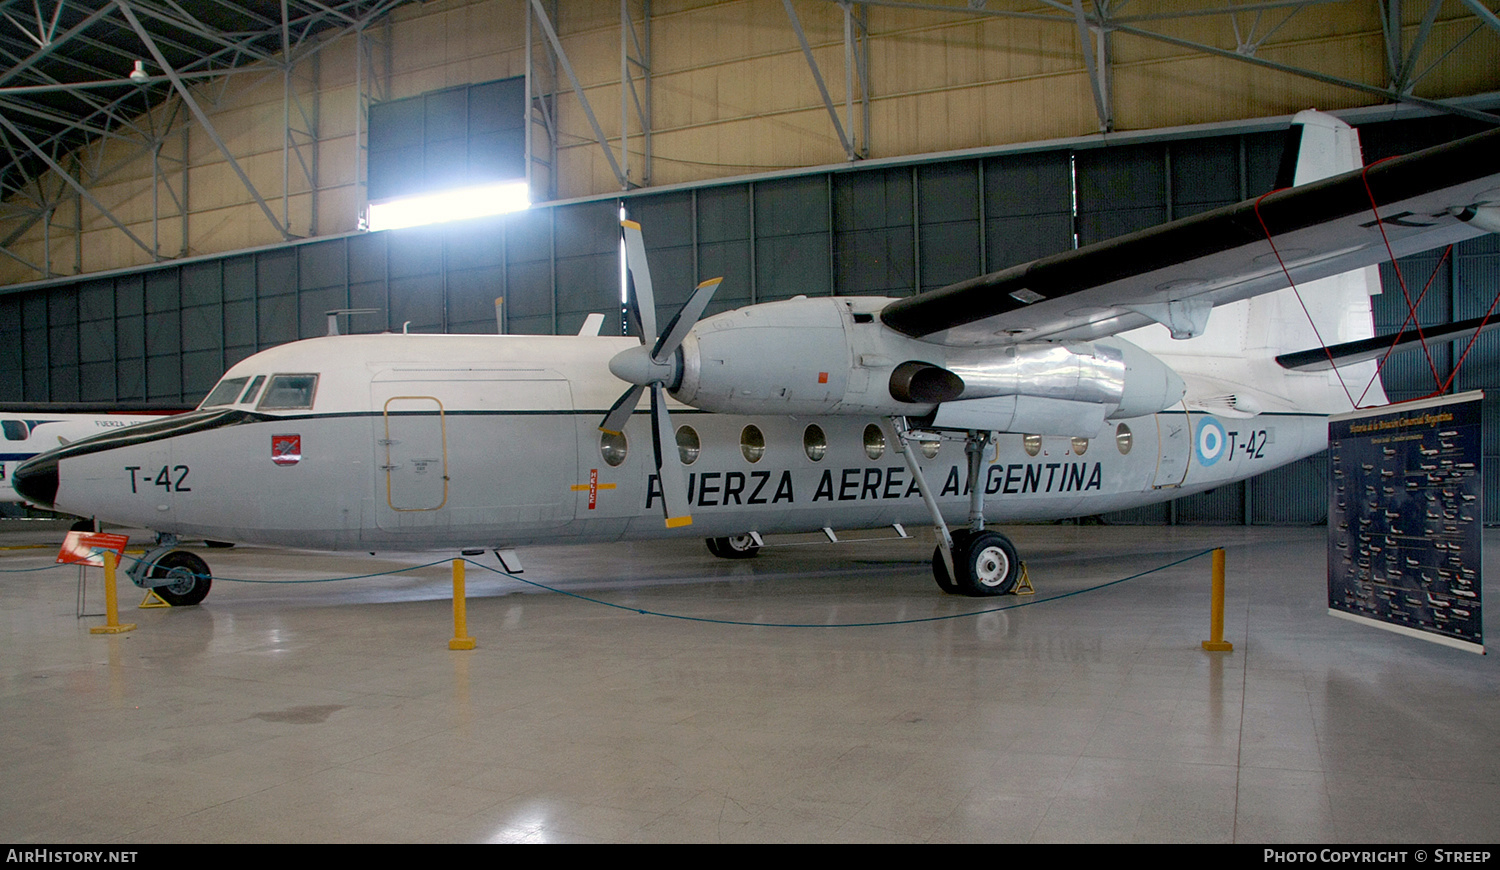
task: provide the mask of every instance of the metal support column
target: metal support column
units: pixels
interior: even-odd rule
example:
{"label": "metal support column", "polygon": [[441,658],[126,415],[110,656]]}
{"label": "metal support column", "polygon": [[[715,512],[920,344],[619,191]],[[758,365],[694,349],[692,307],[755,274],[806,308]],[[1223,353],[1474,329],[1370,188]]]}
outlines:
{"label": "metal support column", "polygon": [[[629,13],[630,0],[620,0],[621,54],[621,128],[620,163],[624,168],[627,182],[631,177],[629,148],[631,108],[641,132],[642,146],[642,167],[638,182],[630,186],[650,186],[652,171],[652,84],[651,51],[651,0],[641,0],[641,25],[638,32]],[[639,71],[640,87],[636,85]]]}

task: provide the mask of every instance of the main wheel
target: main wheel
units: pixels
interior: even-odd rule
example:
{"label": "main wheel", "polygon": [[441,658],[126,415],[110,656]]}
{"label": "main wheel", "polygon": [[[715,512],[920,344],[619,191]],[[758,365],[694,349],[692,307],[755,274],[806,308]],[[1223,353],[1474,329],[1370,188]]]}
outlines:
{"label": "main wheel", "polygon": [[[932,568],[935,582],[945,594],[961,594],[960,588],[953,580],[943,559],[941,545],[937,545],[934,550],[932,558]],[[972,533],[967,530],[956,530],[951,532],[953,543],[953,554],[956,567],[962,562],[961,555],[968,540]]]}
{"label": "main wheel", "polygon": [[732,559],[742,559],[751,558],[757,555],[760,548],[751,535],[744,535],[706,539],[707,547],[712,554],[721,558]]}
{"label": "main wheel", "polygon": [[1013,544],[1005,536],[989,531],[972,532],[966,530],[954,533],[953,559],[956,577],[950,579],[939,550],[934,555],[934,576],[939,586],[946,592],[956,592],[971,596],[982,597],[1007,594],[1013,591],[1018,582],[1020,562]]}
{"label": "main wheel", "polygon": [[150,574],[152,579],[169,579],[168,584],[153,587],[156,594],[172,606],[198,605],[209,593],[211,585],[210,571],[206,563],[193,553],[182,550],[173,550],[160,557],[152,566]]}

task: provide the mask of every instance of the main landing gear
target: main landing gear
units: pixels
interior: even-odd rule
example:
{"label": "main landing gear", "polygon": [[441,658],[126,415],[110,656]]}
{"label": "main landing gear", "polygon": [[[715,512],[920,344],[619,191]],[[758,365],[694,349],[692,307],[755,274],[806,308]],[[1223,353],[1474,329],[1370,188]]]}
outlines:
{"label": "main landing gear", "polygon": [[981,477],[983,452],[990,439],[990,432],[968,430],[964,449],[968,460],[967,486],[970,497],[969,528],[950,531],[938,507],[912,449],[913,436],[904,417],[891,417],[898,447],[932,517],[937,544],[932,558],[935,583],[946,593],[980,597],[1008,594],[1016,588],[1020,574],[1020,561],[1012,541],[999,533],[985,529],[983,516],[984,488]]}
{"label": "main landing gear", "polygon": [[131,578],[138,587],[151,589],[170,606],[186,606],[200,604],[210,591],[212,580],[209,567],[200,557],[190,551],[178,549],[179,540],[173,535],[158,535],[157,545],[127,570]]}
{"label": "main landing gear", "polygon": [[736,536],[709,538],[705,539],[708,550],[717,557],[728,559],[746,559],[756,557],[761,547],[761,543],[757,535],[750,534]]}

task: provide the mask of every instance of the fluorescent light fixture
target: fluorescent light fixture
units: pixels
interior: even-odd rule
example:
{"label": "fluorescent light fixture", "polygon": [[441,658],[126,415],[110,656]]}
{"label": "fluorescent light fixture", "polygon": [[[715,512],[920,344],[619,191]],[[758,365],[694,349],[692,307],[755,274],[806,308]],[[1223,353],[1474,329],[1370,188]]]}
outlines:
{"label": "fluorescent light fixture", "polygon": [[530,205],[528,185],[522,180],[402,198],[369,204],[368,229],[372,231],[393,229],[476,218],[527,209]]}

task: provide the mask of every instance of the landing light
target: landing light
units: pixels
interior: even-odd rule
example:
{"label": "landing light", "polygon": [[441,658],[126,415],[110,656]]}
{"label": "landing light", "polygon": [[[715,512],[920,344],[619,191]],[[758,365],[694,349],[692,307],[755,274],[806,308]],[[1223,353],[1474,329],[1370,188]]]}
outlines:
{"label": "landing light", "polygon": [[530,206],[528,186],[524,180],[408,197],[369,204],[368,229],[372,231],[393,229],[475,218],[523,210]]}

